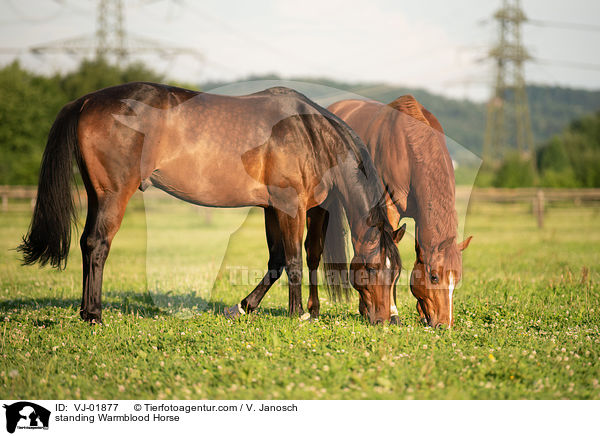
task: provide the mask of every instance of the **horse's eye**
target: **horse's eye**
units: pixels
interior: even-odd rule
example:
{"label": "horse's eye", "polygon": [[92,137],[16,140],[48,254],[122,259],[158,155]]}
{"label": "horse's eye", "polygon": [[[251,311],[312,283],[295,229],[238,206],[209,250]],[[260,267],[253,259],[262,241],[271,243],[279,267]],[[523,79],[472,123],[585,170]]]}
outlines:
{"label": "horse's eye", "polygon": [[439,277],[437,273],[433,273],[430,275],[430,279],[433,284],[437,284],[439,281]]}

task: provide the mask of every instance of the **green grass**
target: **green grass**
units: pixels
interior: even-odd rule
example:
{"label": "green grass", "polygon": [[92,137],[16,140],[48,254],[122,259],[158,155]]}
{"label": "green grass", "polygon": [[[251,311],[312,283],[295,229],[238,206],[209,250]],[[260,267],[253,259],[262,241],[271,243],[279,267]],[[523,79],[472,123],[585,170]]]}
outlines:
{"label": "green grass", "polygon": [[[0,398],[78,398],[337,399],[560,399],[600,399],[600,302],[598,286],[600,258],[600,208],[596,207],[556,207],[548,210],[545,229],[538,230],[527,205],[471,204],[465,225],[465,234],[475,236],[464,256],[464,280],[455,297],[456,327],[450,331],[425,328],[417,322],[415,301],[406,285],[406,271],[397,292],[402,326],[370,326],[358,316],[356,297],[349,304],[330,304],[322,294],[322,318],[315,324],[287,318],[287,288],[283,279],[271,290],[257,313],[232,322],[218,315],[222,308],[236,303],[252,289],[254,269],[265,269],[267,256],[261,211],[252,212],[228,245],[224,266],[215,261],[226,246],[228,232],[244,219],[243,212],[214,210],[210,221],[180,202],[148,204],[148,219],[139,199],[131,203],[121,229],[117,235],[104,273],[104,325],[91,327],[78,320],[78,310],[81,294],[81,263],[76,239],[66,272],[20,266],[14,248],[28,226],[30,212],[24,204],[0,214]],[[404,266],[410,269],[414,258],[412,239],[407,235],[400,245]],[[238,275],[232,282],[230,266],[248,267],[248,284]],[[146,256],[146,224],[148,228],[148,252]]]}

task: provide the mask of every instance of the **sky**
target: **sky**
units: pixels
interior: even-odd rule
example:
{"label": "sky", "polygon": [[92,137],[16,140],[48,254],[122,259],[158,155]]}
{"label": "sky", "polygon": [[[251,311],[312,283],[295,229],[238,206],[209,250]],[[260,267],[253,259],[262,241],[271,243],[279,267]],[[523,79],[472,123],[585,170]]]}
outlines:
{"label": "sky", "polygon": [[[123,0],[126,30],[129,35],[159,40],[168,45],[191,48],[201,53],[202,58],[183,56],[168,60],[161,56],[147,55],[139,57],[171,79],[192,83],[215,81],[235,82],[248,76],[273,73],[285,78],[302,77],[323,77],[355,82],[383,82],[396,85],[422,88],[451,97],[483,100],[488,97],[493,83],[493,65],[487,58],[487,52],[497,39],[497,26],[491,15],[500,7],[500,0],[409,1],[389,0],[354,2],[347,0],[314,0],[292,1],[257,0],[250,2],[222,0]],[[534,60],[527,63],[525,73],[527,82],[600,90],[600,1],[578,0],[560,1],[522,0],[521,4],[528,18],[550,24],[526,23],[523,27],[523,40]],[[62,53],[28,54],[29,47],[77,37],[93,37],[96,27],[96,1],[54,0],[0,0],[0,66],[9,63],[17,56],[25,67],[44,73],[64,72],[75,67],[79,57]],[[584,25],[567,28],[555,25],[561,23]]]}

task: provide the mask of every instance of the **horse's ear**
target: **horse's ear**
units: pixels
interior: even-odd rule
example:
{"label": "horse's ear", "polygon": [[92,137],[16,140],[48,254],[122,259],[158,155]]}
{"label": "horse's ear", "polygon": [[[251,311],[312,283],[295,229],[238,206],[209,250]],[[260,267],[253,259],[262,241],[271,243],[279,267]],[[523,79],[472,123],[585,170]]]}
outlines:
{"label": "horse's ear", "polygon": [[469,236],[469,237],[460,243],[457,244],[458,249],[461,251],[465,250],[469,245],[472,238],[472,236]]}
{"label": "horse's ear", "polygon": [[421,254],[421,250],[418,241],[418,239],[415,234],[415,251],[417,260],[420,260],[422,263]]}
{"label": "horse's ear", "polygon": [[375,208],[374,208],[370,210],[368,215],[366,219],[366,225],[370,227],[374,227],[381,228],[380,220],[377,219],[375,211]]}
{"label": "horse's ear", "polygon": [[400,228],[396,229],[393,233],[393,239],[395,243],[399,243],[400,241],[403,237],[405,233],[406,229],[406,223],[404,223]]}
{"label": "horse's ear", "polygon": [[455,237],[450,237],[441,243],[438,247],[438,251],[442,252],[446,250],[447,248],[451,246],[455,239]]}

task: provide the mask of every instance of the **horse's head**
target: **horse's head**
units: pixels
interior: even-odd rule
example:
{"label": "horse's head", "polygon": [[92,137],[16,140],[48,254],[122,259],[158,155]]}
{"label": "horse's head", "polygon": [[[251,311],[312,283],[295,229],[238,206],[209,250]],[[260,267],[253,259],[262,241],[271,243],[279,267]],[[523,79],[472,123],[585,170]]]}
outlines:
{"label": "horse's head", "polygon": [[472,237],[468,238],[459,244],[455,243],[454,236],[435,247],[420,247],[416,241],[416,250],[417,256],[411,276],[410,286],[413,294],[417,300],[417,309],[423,322],[432,327],[453,326],[453,295],[455,287],[461,279],[462,273],[462,251],[468,247]]}
{"label": "horse's head", "polygon": [[[405,233],[406,224],[400,228],[382,236],[379,243],[362,243],[355,247],[355,255],[350,265],[350,279],[353,286],[359,293],[360,298],[359,307],[359,313],[374,324],[379,324],[390,319],[390,303],[393,293],[393,288],[399,276],[401,269],[401,260],[395,243],[399,242]],[[373,228],[374,231],[389,231]]]}

